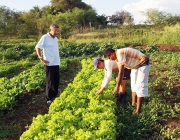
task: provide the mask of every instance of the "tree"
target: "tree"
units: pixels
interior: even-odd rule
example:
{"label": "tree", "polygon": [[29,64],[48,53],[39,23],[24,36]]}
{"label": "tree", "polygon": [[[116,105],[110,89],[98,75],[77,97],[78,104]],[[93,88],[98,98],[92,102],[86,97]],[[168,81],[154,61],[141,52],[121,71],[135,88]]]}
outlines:
{"label": "tree", "polygon": [[109,23],[111,24],[115,24],[119,25],[128,24],[132,23],[134,20],[132,14],[126,11],[124,11],[118,12],[118,10],[115,14],[109,17]]}
{"label": "tree", "polygon": [[37,6],[33,7],[29,12],[24,12],[22,16],[21,17],[24,22],[23,25],[23,29],[19,30],[18,32],[20,36],[25,36],[25,37],[29,35],[38,35],[37,25],[38,19],[40,19],[42,16],[42,10]]}
{"label": "tree", "polygon": [[157,9],[148,9],[144,12],[141,13],[146,16],[146,20],[145,22],[146,24],[155,25],[155,26],[158,25],[174,25],[180,22],[180,15],[172,15],[171,13],[167,13],[162,11],[158,11]]}
{"label": "tree", "polygon": [[54,13],[62,12],[63,13],[69,10],[72,11],[72,8],[73,10],[76,6],[78,8],[87,10],[88,9],[92,9],[91,6],[88,5],[83,2],[81,1],[83,0],[51,0],[52,6],[54,10]]}
{"label": "tree", "polygon": [[21,29],[20,25],[23,24],[23,19],[22,21],[21,17],[23,13],[21,12],[13,12],[10,19],[9,19],[8,23],[7,27],[8,25],[8,34],[11,36],[17,35],[18,31]]}
{"label": "tree", "polygon": [[147,20],[146,18],[145,23],[152,25],[152,24],[155,25],[161,25],[165,24],[165,20],[167,15],[168,14],[164,12],[160,12],[156,9],[148,9],[144,12],[141,13],[145,16],[146,16]]}
{"label": "tree", "polygon": [[7,26],[8,22],[8,21],[10,18],[13,12],[8,8],[4,6],[1,6],[0,9],[0,25],[3,29],[4,28]]}
{"label": "tree", "polygon": [[59,13],[57,16],[56,14],[52,20],[53,22],[58,24],[59,26],[60,24],[60,37],[63,38],[68,38],[72,33],[73,29],[78,27],[78,24],[76,20],[74,20],[74,16],[75,17],[73,13],[69,11],[68,11],[64,13]]}
{"label": "tree", "polygon": [[109,18],[105,15],[98,15],[97,18],[98,25],[106,26],[108,22],[107,19]]}
{"label": "tree", "polygon": [[42,7],[42,16],[49,15],[49,14],[54,15],[56,14],[53,7],[49,5],[47,6]]}
{"label": "tree", "polygon": [[180,23],[180,15],[176,15],[168,14],[166,18],[165,17],[165,21],[166,25],[174,25],[178,23]]}
{"label": "tree", "polygon": [[21,25],[22,21],[23,22],[20,18],[20,17],[22,14],[23,13],[12,11],[14,10],[10,10],[8,7],[4,6],[1,6],[0,9],[0,33],[4,35],[2,36],[9,36],[13,35],[11,34],[16,35],[18,30],[18,26]]}

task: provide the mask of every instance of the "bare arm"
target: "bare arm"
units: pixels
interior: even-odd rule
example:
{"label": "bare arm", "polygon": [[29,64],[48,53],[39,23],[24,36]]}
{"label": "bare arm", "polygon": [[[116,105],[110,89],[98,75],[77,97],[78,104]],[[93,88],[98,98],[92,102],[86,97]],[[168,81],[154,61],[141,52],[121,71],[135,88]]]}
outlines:
{"label": "bare arm", "polygon": [[42,57],[41,50],[40,48],[35,48],[36,50],[36,52],[38,56],[38,58],[41,58]]}
{"label": "bare arm", "polygon": [[119,72],[117,77],[116,86],[114,90],[114,94],[118,94],[119,90],[119,87],[122,81],[124,73],[124,65],[119,65],[118,68],[119,68]]}
{"label": "bare arm", "polygon": [[49,62],[48,61],[43,59],[41,52],[41,49],[39,48],[35,48],[36,50],[36,54],[37,52],[38,57],[44,64],[45,65],[49,65]]}

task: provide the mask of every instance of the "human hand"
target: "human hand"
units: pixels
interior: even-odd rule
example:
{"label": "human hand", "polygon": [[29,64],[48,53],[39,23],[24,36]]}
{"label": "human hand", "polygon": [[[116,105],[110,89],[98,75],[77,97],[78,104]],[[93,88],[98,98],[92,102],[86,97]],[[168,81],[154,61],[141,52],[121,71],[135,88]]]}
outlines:
{"label": "human hand", "polygon": [[99,90],[97,90],[95,94],[98,95],[100,95],[102,91],[100,88]]}
{"label": "human hand", "polygon": [[116,86],[114,89],[114,95],[118,94],[119,90],[119,87]]}
{"label": "human hand", "polygon": [[44,64],[45,65],[49,65],[49,61],[42,59],[41,60]]}

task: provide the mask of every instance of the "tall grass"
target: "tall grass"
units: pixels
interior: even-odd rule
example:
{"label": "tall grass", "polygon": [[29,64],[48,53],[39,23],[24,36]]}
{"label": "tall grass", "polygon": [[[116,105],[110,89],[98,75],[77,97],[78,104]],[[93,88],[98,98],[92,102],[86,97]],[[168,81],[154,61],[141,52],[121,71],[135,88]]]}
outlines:
{"label": "tall grass", "polygon": [[178,25],[170,26],[166,26],[164,29],[163,35],[161,37],[159,41],[164,43],[165,44],[171,44],[175,43],[173,44],[178,43],[180,42],[180,24],[176,24]]}
{"label": "tall grass", "polygon": [[141,28],[134,28],[136,27],[130,28],[124,27],[108,28],[104,29],[94,30],[94,32],[83,33],[79,34],[75,34],[70,37],[69,40],[80,42],[90,42],[95,41],[99,42],[103,41],[108,42],[114,41],[112,42],[120,42],[123,44],[139,43],[144,44],[180,44],[180,35],[179,37],[180,29],[180,24],[177,24],[172,26],[158,27],[153,27],[149,26]]}

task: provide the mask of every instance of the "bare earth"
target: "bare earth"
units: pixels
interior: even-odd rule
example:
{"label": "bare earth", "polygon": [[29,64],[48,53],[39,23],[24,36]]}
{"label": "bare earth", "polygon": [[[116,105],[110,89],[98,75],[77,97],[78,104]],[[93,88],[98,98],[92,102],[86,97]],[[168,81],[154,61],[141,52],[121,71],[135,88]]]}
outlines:
{"label": "bare earth", "polygon": [[[155,45],[159,47],[159,50],[163,50],[176,52],[180,51],[180,44],[157,44]],[[148,45],[143,45],[144,48],[148,47],[146,46]]]}

